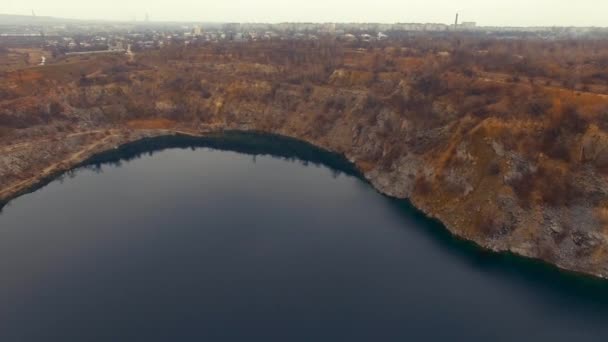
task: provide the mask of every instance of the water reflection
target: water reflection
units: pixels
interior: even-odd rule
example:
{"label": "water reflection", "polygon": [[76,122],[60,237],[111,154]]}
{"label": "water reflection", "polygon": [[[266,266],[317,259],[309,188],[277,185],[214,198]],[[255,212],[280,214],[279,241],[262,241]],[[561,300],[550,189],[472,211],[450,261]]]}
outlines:
{"label": "water reflection", "polygon": [[370,188],[343,159],[298,142],[272,137],[239,134],[200,140],[173,137],[137,143],[96,157],[47,187],[16,200],[0,217],[0,337],[4,340],[34,341],[40,338],[66,340],[143,340],[152,341],[200,338],[216,340],[379,340],[512,339],[564,341],[568,340],[593,341],[608,337],[608,283],[562,272],[543,264],[513,256],[492,254],[451,236],[441,225],[425,217],[406,202],[383,197]]}

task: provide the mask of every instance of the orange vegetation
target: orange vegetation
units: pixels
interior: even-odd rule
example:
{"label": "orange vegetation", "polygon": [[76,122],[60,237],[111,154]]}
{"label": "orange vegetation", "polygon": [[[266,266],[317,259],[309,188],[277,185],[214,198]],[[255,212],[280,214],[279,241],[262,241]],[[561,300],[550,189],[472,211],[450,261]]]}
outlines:
{"label": "orange vegetation", "polygon": [[157,119],[148,119],[132,120],[127,122],[127,126],[133,129],[169,129],[175,126],[176,122],[168,119],[159,118]]}

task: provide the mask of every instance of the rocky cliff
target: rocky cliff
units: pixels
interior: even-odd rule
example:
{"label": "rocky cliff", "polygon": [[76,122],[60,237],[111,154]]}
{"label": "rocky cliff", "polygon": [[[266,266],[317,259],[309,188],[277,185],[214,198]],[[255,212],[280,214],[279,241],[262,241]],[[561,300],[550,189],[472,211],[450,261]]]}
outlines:
{"label": "rocky cliff", "polygon": [[385,48],[382,52],[344,48],[336,52],[321,44],[310,47],[295,46],[296,58],[276,56],[277,47],[254,46],[243,52],[243,47],[207,48],[140,54],[134,63],[121,57],[72,58],[57,64],[2,74],[3,91],[0,103],[0,199],[8,200],[41,181],[71,167],[94,154],[145,137],[178,133],[197,135],[224,130],[258,131],[292,137],[346,156],[381,193],[407,199],[430,216],[439,219],[452,233],[495,251],[505,251],[542,260],[568,270],[608,278],[608,136],[606,111],[608,100],[602,93],[564,89],[547,83],[507,82],[482,70],[471,71],[445,59],[445,55],[422,58]]}

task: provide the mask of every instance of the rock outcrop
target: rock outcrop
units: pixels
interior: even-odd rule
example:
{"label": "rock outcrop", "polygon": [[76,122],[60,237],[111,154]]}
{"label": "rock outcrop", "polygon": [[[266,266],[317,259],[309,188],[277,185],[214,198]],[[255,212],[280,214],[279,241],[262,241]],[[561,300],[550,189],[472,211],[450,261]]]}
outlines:
{"label": "rock outcrop", "polygon": [[[608,134],[600,122],[607,119],[583,105],[585,100],[608,104],[606,100],[589,93],[571,99],[579,110],[574,112],[556,101],[545,106],[547,119],[531,116],[520,103],[529,85],[509,85],[455,76],[446,71],[444,79],[422,72],[405,75],[396,71],[359,72],[355,66],[350,69],[319,67],[304,76],[283,66],[244,62],[224,54],[212,58],[203,53],[181,58],[190,62],[158,62],[155,55],[139,57],[139,63],[111,60],[96,64],[83,63],[77,67],[87,73],[122,62],[126,68],[119,76],[90,80],[57,74],[52,65],[28,72],[43,75],[29,77],[27,82],[8,77],[3,81],[20,96],[0,102],[0,182],[0,200],[12,198],[35,184],[75,165],[94,154],[145,137],[179,133],[197,135],[226,130],[256,131],[292,137],[345,156],[353,163],[378,191],[390,196],[406,198],[431,217],[437,218],[454,234],[495,251],[505,251],[545,261],[565,269],[608,278]],[[514,113],[508,116],[504,108],[512,108]]]}

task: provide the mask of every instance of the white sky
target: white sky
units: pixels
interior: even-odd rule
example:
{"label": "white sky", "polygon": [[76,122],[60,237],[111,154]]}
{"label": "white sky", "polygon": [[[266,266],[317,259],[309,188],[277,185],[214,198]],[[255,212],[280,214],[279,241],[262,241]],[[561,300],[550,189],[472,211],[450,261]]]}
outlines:
{"label": "white sky", "polygon": [[0,13],[9,14],[30,14],[33,8],[37,15],[87,19],[132,20],[134,17],[142,21],[147,11],[151,20],[228,22],[387,22],[432,22],[449,23],[453,22],[455,13],[460,11],[461,21],[476,21],[481,25],[546,26],[552,25],[569,26],[608,26],[608,0],[161,0],[0,0]]}

